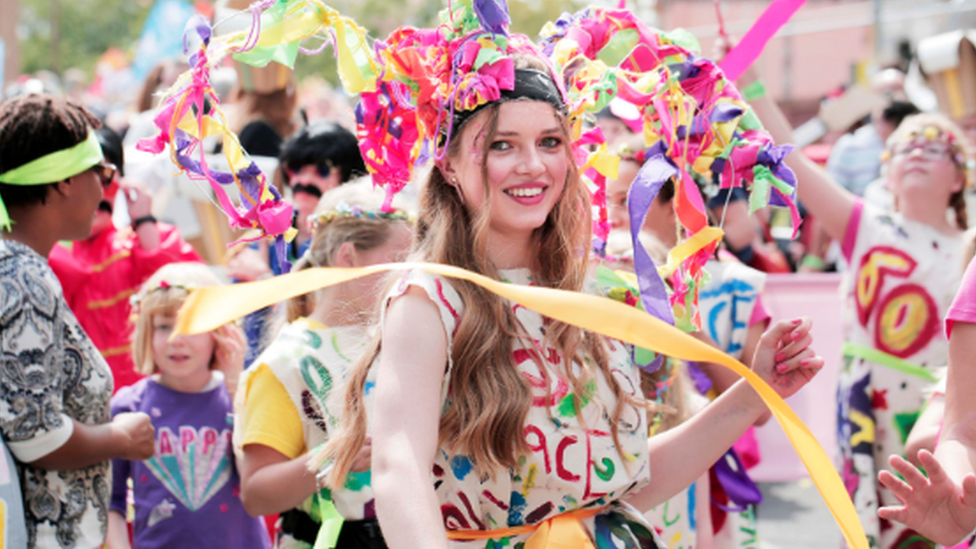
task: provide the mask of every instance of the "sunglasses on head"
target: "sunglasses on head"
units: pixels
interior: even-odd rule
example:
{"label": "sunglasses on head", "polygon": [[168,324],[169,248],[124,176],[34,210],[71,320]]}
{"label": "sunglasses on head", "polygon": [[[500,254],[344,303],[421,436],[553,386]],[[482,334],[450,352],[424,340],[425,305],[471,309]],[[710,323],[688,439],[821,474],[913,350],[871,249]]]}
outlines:
{"label": "sunglasses on head", "polygon": [[118,168],[112,164],[97,164],[91,168],[99,178],[102,186],[105,187],[109,186],[113,181]]}

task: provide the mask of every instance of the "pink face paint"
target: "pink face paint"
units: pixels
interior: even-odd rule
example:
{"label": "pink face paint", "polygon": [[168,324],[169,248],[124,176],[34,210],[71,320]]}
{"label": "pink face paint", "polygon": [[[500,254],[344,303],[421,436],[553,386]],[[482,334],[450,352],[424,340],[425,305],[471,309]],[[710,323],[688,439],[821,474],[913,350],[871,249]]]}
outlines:
{"label": "pink face paint", "polygon": [[484,156],[485,128],[483,124],[479,123],[472,128],[475,134],[471,144],[471,161],[476,165],[481,165],[484,160]]}

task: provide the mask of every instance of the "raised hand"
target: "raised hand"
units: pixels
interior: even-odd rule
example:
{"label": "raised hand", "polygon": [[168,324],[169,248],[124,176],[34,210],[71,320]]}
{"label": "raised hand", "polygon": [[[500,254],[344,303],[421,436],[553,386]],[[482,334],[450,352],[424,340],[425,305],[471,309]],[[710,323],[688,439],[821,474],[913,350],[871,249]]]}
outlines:
{"label": "raised hand", "polygon": [[118,453],[117,457],[129,460],[144,460],[152,457],[155,449],[155,432],[149,416],[142,412],[118,413],[111,422],[111,427],[118,443]]}
{"label": "raised hand", "polygon": [[910,463],[899,456],[890,456],[889,463],[905,480],[900,479],[885,469],[879,473],[879,481],[898,498],[903,506],[891,506],[879,508],[879,516],[884,519],[898,521],[941,545],[950,546],[963,542],[976,526],[976,475],[970,473],[964,478],[961,486],[953,482],[933,455],[925,449],[918,452],[918,459],[928,473],[928,479]]}
{"label": "raised hand", "polygon": [[128,179],[124,179],[120,181],[120,190],[125,198],[130,218],[133,220],[143,217],[151,215],[152,211],[152,196],[144,185]]}
{"label": "raised hand", "polygon": [[242,329],[233,324],[226,324],[213,331],[212,334],[215,341],[214,360],[214,369],[223,372],[228,390],[233,393],[244,366],[244,359],[247,348],[246,338]]}
{"label": "raised hand", "polygon": [[780,321],[764,333],[757,347],[755,357],[752,363],[754,372],[762,378],[783,398],[791,396],[808,383],[823,368],[824,360],[816,354],[810,346],[812,342],[811,330],[812,322],[807,317],[790,321]]}

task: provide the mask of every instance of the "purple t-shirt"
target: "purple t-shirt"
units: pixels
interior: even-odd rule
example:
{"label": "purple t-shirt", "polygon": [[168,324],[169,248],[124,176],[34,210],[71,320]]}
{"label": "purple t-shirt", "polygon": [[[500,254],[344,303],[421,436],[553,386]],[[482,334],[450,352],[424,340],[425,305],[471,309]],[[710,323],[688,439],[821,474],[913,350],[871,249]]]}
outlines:
{"label": "purple t-shirt", "polygon": [[155,456],[146,461],[112,460],[113,487],[110,509],[126,515],[126,479],[132,478],[135,508],[134,547],[138,549],[173,547],[230,547],[246,549],[265,549],[270,547],[270,540],[262,521],[247,514],[240,499],[240,479],[236,470],[231,441],[232,425],[232,401],[223,383],[216,383],[199,393],[182,393],[163,386],[150,378],[146,378],[120,390],[111,400],[111,414],[140,411],[149,414],[156,432]]}

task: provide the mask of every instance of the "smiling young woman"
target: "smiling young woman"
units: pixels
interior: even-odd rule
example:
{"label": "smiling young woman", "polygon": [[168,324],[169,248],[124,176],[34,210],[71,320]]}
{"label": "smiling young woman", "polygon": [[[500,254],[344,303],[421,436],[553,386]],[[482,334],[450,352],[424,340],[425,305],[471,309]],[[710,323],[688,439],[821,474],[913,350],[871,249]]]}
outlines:
{"label": "smiling young woman", "polygon": [[[341,425],[324,450],[332,459],[331,485],[342,486],[371,425],[376,512],[390,547],[491,547],[524,542],[545,524],[572,528],[581,547],[666,547],[640,513],[690,485],[766,410],[750,387],[739,383],[699,416],[671,432],[649,439],[637,368],[626,345],[539,315],[467,282],[414,271],[394,281],[383,303],[379,332],[350,374]],[[592,223],[589,195],[573,160],[564,100],[545,62],[531,55],[515,53],[513,91],[479,109],[457,112],[442,131],[453,136],[423,189],[411,260],[454,265],[507,282],[589,292],[586,275]],[[764,336],[754,368],[784,396],[801,388],[823,364],[809,347],[809,321],[782,322]],[[371,397],[375,403],[368,422],[364,404],[368,377],[375,375]]]}

